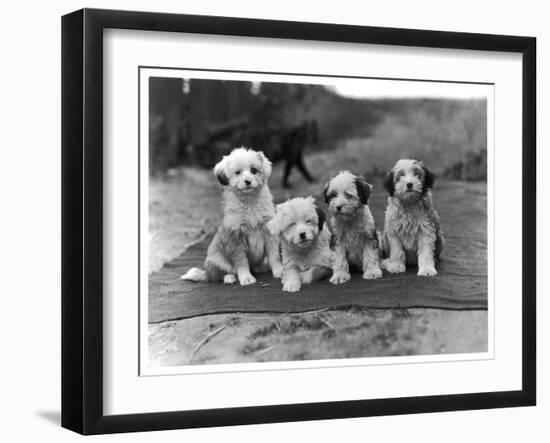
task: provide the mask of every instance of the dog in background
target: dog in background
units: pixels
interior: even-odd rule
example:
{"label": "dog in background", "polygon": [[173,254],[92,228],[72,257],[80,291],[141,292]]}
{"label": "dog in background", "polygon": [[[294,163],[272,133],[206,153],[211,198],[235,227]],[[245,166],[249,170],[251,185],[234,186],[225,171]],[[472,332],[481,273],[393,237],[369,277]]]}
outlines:
{"label": "dog in background", "polygon": [[271,267],[274,277],[280,278],[282,271],[277,240],[267,231],[266,224],[276,215],[272,195],[267,182],[272,170],[272,164],[263,153],[242,147],[234,150],[223,158],[213,169],[218,180],[223,187],[223,221],[209,246],[203,269],[193,268],[180,278],[185,280],[198,281],[221,281],[230,285],[238,280],[241,285],[249,285],[257,282],[251,272],[262,272]]}
{"label": "dog in background", "polygon": [[[292,128],[284,135],[281,147],[281,159],[286,160],[285,168],[283,178],[283,188],[290,188],[289,178],[293,167],[296,166],[308,182],[315,182],[315,179],[308,170],[304,162],[304,150],[308,145],[317,143],[318,139],[318,127],[316,119],[309,121],[305,121],[300,125]],[[279,160],[276,157],[274,161]]]}
{"label": "dog in background", "polygon": [[316,207],[313,196],[305,198],[294,198],[278,205],[275,218],[268,223],[268,228],[272,234],[280,239],[282,264],[283,268],[282,279],[283,291],[294,292],[299,291],[302,284],[307,284],[329,276],[332,265],[332,254],[330,248],[331,235],[325,224],[325,216],[322,210]]}
{"label": "dog in background", "polygon": [[[271,161],[275,164],[279,162],[284,162],[284,170],[282,180],[282,187],[291,189],[290,176],[294,166],[298,169],[306,180],[311,183],[316,181],[306,166],[304,158],[304,152],[307,147],[318,143],[319,139],[319,127],[316,119],[311,120],[305,120],[300,124],[295,126],[289,127],[280,126],[275,128],[264,127],[258,128],[250,128],[236,137],[235,141],[254,146],[262,146],[263,150]],[[224,138],[224,142],[227,142],[228,134],[219,134]],[[231,147],[235,144],[231,142]]]}
{"label": "dog in background", "polygon": [[434,184],[435,176],[419,161],[408,159],[400,159],[389,173],[385,182],[385,187],[389,194],[388,203],[385,215],[385,222],[383,238],[383,248],[386,259],[382,264],[390,273],[400,273],[406,271],[406,265],[418,265],[418,276],[433,276],[437,274],[435,265],[441,253],[444,244],[444,240],[440,227],[440,221],[439,216],[433,206],[432,194],[431,190]]}
{"label": "dog in background", "polygon": [[325,201],[328,205],[330,216],[330,225],[333,236],[334,254],[333,275],[329,281],[334,284],[341,284],[350,280],[349,265],[362,270],[364,279],[377,279],[382,277],[382,272],[379,265],[379,237],[375,227],[375,223],[368,205],[368,199],[373,187],[361,176],[357,176],[348,171],[342,171],[328,182],[323,192]]}

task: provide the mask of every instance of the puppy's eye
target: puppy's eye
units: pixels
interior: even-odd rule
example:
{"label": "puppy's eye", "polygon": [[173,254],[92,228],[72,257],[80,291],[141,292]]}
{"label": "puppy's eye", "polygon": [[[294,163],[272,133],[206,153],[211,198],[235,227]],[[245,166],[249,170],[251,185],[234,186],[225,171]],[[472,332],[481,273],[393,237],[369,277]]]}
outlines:
{"label": "puppy's eye", "polygon": [[297,224],[293,222],[293,223],[288,224],[285,229],[286,230],[287,230],[295,226]]}
{"label": "puppy's eye", "polygon": [[235,173],[236,175],[240,175],[241,172],[243,172],[239,169],[240,170],[236,170]]}
{"label": "puppy's eye", "polygon": [[348,192],[345,192],[344,194],[346,198],[350,199],[354,197],[354,195]]}
{"label": "puppy's eye", "polygon": [[312,224],[313,223],[313,219],[309,218],[311,219],[307,219],[306,222],[308,224]]}
{"label": "puppy's eye", "polygon": [[257,168],[253,167],[251,167],[250,172],[255,175],[256,174],[259,172]]}

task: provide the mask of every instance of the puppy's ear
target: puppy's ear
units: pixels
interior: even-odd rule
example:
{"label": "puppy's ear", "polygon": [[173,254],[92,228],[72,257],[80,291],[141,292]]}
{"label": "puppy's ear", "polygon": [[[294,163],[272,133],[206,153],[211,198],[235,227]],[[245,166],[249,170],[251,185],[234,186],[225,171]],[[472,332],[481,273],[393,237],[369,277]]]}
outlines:
{"label": "puppy's ear", "polygon": [[432,188],[434,184],[435,180],[435,176],[429,169],[424,166],[422,166],[422,168],[424,172],[424,176],[423,191],[424,191],[428,188]]}
{"label": "puppy's ear", "polygon": [[276,236],[280,235],[282,229],[281,224],[282,222],[280,213],[277,213],[268,223],[267,221],[266,227],[271,235]]}
{"label": "puppy's ear", "polygon": [[221,185],[225,186],[229,184],[229,181],[226,170],[227,164],[227,156],[224,156],[221,161],[216,164],[214,168],[214,173],[218,180]]}
{"label": "puppy's ear", "polygon": [[264,173],[265,177],[267,178],[271,175],[272,169],[272,163],[263,152],[259,151],[258,154],[261,160]]}
{"label": "puppy's ear", "polygon": [[372,189],[371,185],[367,183],[363,176],[357,176],[354,181],[357,191],[358,196],[362,204],[365,205],[368,203],[368,199],[370,195]]}
{"label": "puppy's ear", "polygon": [[395,191],[394,176],[394,172],[390,171],[387,176],[384,182],[384,187],[388,192],[390,196],[393,196]]}
{"label": "puppy's ear", "polygon": [[320,232],[323,228],[326,218],[325,214],[320,208],[316,207],[316,210],[318,218],[318,228]]}
{"label": "puppy's ear", "polygon": [[329,183],[327,183],[324,188],[322,192],[324,199],[325,203],[329,204],[328,191],[329,187]]}

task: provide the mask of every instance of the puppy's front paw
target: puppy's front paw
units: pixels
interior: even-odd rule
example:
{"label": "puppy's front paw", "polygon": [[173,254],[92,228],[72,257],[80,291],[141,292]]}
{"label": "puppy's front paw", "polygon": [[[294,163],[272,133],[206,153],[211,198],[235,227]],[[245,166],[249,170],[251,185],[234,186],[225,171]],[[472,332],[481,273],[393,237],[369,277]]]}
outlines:
{"label": "puppy's front paw", "polygon": [[308,284],[312,283],[314,274],[312,270],[308,270],[310,271],[302,272],[300,275],[300,279],[303,284]]}
{"label": "puppy's front paw", "polygon": [[370,268],[366,270],[363,274],[363,279],[378,279],[382,278],[382,273],[381,268],[377,267],[375,268]]}
{"label": "puppy's front paw", "polygon": [[241,286],[245,286],[250,285],[256,283],[256,279],[250,274],[247,275],[239,276],[239,282]]}
{"label": "puppy's front paw", "polygon": [[236,283],[237,280],[235,275],[233,274],[226,274],[223,280],[224,284],[232,284]]}
{"label": "puppy's front paw", "polygon": [[338,272],[334,272],[334,273],[330,280],[330,283],[335,284],[341,284],[345,283],[349,281],[351,277],[349,273],[350,272],[342,271],[336,271]]}
{"label": "puppy's front paw", "polygon": [[274,278],[280,278],[282,277],[283,269],[282,265],[276,265],[272,267],[272,274]]}
{"label": "puppy's front paw", "polygon": [[290,292],[295,292],[299,291],[301,286],[300,281],[296,281],[292,280],[291,281],[287,281],[283,286],[283,291]]}
{"label": "puppy's front paw", "polygon": [[388,272],[393,273],[401,273],[405,272],[406,268],[404,263],[396,261],[387,260],[386,262],[385,260],[385,267]]}
{"label": "puppy's front paw", "polygon": [[436,271],[435,267],[431,266],[427,266],[419,269],[417,275],[420,276],[433,276],[437,275],[437,271]]}

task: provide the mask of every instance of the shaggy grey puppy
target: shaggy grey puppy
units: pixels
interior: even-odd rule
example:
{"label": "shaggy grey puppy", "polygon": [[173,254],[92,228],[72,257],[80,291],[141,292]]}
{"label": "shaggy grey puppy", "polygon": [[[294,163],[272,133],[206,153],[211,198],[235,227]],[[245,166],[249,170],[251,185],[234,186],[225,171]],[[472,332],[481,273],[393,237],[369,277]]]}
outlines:
{"label": "shaggy grey puppy", "polygon": [[385,183],[385,187],[389,193],[388,203],[385,215],[385,222],[383,238],[383,246],[384,254],[387,259],[382,262],[382,267],[391,273],[400,273],[406,271],[406,265],[418,265],[418,276],[433,276],[437,274],[435,266],[443,248],[444,240],[441,230],[439,216],[433,206],[431,189],[434,183],[435,177],[421,162],[410,159],[403,159],[398,161],[388,175]]}
{"label": "shaggy grey puppy", "polygon": [[364,279],[377,279],[382,277],[382,272],[379,266],[379,259],[380,255],[378,237],[373,217],[367,204],[372,188],[362,176],[356,176],[348,171],[342,171],[328,182],[323,193],[331,215],[330,225],[333,236],[334,250],[333,275],[330,280],[334,285],[346,282],[350,280],[349,264],[363,271]]}

